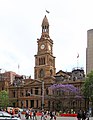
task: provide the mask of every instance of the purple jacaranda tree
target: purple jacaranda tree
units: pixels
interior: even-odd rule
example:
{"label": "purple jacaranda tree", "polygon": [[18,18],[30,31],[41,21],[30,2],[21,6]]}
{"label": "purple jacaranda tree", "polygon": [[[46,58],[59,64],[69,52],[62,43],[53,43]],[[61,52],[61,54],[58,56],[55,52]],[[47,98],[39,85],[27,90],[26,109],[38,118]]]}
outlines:
{"label": "purple jacaranda tree", "polygon": [[81,92],[78,88],[71,84],[54,84],[49,87],[49,88],[52,92],[53,90],[54,95],[53,93],[54,97],[56,94],[57,96],[59,95],[55,93],[59,93],[58,92],[63,94],[59,94],[62,96],[58,96],[61,97],[63,96],[61,95],[65,95],[65,98],[72,96],[71,97],[73,96],[73,99],[78,99],[76,100],[84,98],[82,97]]}
{"label": "purple jacaranda tree", "polygon": [[[53,91],[51,93],[51,95],[55,97],[56,103],[58,105],[60,106],[58,107],[62,106],[60,109],[62,108],[69,107],[70,102],[71,103],[73,107],[76,100],[81,100],[82,98],[81,94],[79,93],[81,93],[79,89],[73,85],[71,84],[54,84],[50,86],[49,89],[49,90]],[[59,104],[58,102],[59,100]]]}
{"label": "purple jacaranda tree", "polygon": [[54,84],[50,86],[49,89],[54,90],[59,90],[65,92],[71,92],[77,94],[79,94],[79,89],[70,84]]}

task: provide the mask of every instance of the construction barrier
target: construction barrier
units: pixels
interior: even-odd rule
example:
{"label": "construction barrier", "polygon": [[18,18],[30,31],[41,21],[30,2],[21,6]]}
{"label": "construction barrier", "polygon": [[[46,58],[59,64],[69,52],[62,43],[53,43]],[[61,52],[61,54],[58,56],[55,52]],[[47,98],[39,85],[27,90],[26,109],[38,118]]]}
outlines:
{"label": "construction barrier", "polygon": [[67,113],[65,114],[60,114],[60,116],[65,117],[77,117],[77,114],[73,114]]}

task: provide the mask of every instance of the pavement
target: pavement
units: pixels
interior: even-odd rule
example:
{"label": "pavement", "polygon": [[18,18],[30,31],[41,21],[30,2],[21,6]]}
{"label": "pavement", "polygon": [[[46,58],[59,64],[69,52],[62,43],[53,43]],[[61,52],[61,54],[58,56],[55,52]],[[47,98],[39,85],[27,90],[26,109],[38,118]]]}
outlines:
{"label": "pavement", "polygon": [[[77,120],[77,117],[57,117],[56,120]],[[93,120],[93,117],[90,117],[89,120]],[[41,120],[38,116],[37,120]],[[49,116],[46,120],[50,120]]]}
{"label": "pavement", "polygon": [[[56,120],[77,120],[77,117],[57,117]],[[41,116],[37,116],[37,120],[41,120]],[[49,115],[46,120],[50,120],[50,119]],[[93,120],[93,117],[90,117],[89,120]],[[24,118],[22,119],[20,120],[27,120]],[[29,120],[31,120],[30,118]]]}
{"label": "pavement", "polygon": [[[57,117],[57,119],[55,120],[77,120],[77,117]],[[89,120],[93,120],[93,117],[92,117],[90,118],[89,119]],[[87,119],[86,118],[86,120],[87,120]]]}

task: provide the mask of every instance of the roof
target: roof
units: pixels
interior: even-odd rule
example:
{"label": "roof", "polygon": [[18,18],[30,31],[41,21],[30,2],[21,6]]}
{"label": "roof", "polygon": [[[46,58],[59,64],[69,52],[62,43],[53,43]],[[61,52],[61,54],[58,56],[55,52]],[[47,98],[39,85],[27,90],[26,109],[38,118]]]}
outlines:
{"label": "roof", "polygon": [[42,26],[45,25],[49,26],[49,23],[47,18],[46,15],[45,16],[42,22]]}

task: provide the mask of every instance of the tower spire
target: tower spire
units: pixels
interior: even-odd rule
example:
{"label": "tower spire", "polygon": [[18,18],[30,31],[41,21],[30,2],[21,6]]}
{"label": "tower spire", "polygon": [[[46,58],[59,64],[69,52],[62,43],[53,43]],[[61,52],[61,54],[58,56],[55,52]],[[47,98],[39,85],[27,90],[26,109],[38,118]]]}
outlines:
{"label": "tower spire", "polygon": [[45,34],[49,34],[49,23],[47,18],[46,15],[45,16],[42,22],[42,35],[44,33]]}

